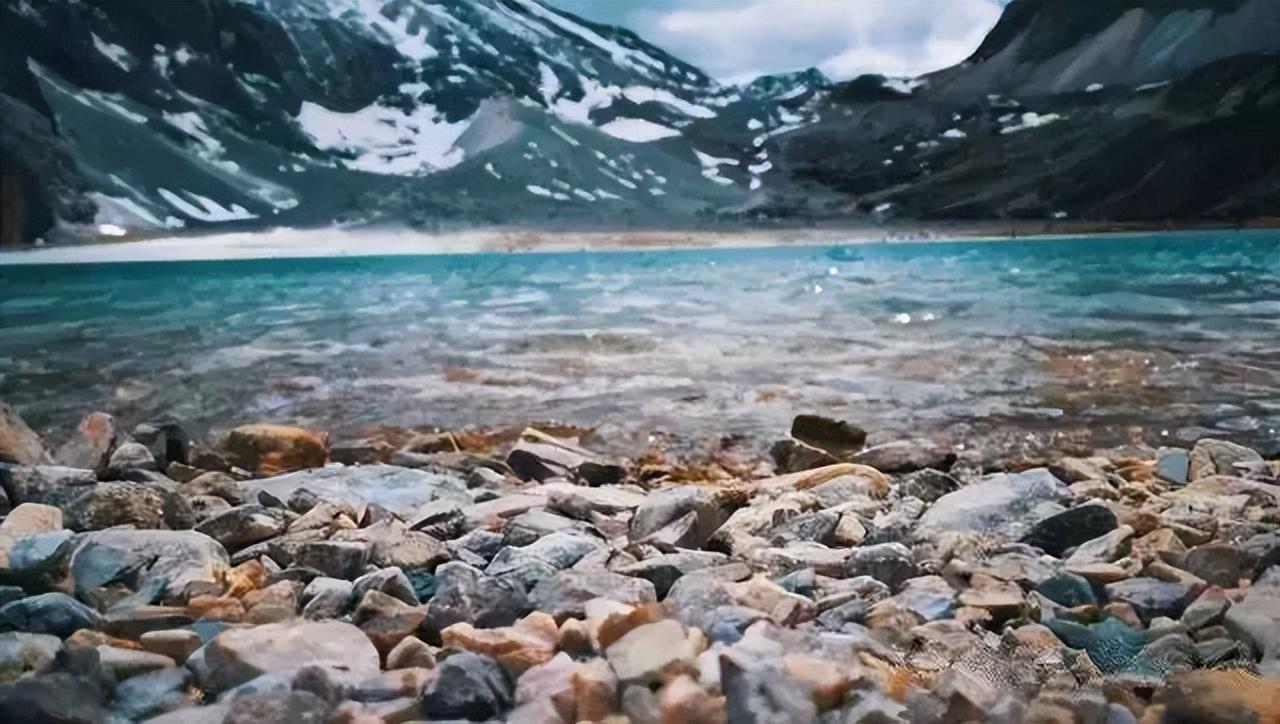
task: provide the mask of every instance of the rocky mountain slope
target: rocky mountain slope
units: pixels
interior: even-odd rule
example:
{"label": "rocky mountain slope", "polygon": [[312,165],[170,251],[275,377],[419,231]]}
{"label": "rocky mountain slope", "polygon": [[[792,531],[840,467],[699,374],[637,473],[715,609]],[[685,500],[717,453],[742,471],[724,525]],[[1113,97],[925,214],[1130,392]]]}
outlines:
{"label": "rocky mountain slope", "polygon": [[1275,136],[1280,6],[1269,0],[1231,0],[1214,4],[1131,0],[1092,4],[1018,0],[967,63],[917,79],[860,78],[835,86],[815,71],[766,77],[741,87],[726,87],[626,30],[591,23],[532,0],[193,0],[178,5],[140,0],[5,0],[0,6],[0,211],[0,243],[11,245],[71,231],[121,235],[189,228],[384,222],[432,227],[457,224],[678,225],[727,218],[801,220],[869,214],[932,218],[1076,218],[1177,219],[1273,215],[1280,192],[1280,157]]}

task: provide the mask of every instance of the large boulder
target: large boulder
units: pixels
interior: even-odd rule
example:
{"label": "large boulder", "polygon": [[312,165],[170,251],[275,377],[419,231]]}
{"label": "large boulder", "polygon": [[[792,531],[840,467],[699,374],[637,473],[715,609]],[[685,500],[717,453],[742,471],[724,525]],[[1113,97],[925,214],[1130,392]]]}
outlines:
{"label": "large boulder", "polygon": [[224,443],[224,447],[228,460],[233,464],[265,476],[269,476],[291,471],[322,467],[327,460],[328,433],[311,431],[296,427],[270,424],[252,424],[238,427],[230,431]]}
{"label": "large boulder", "polygon": [[1240,476],[1249,466],[1262,464],[1263,458],[1259,453],[1249,448],[1223,440],[1206,438],[1197,441],[1190,453],[1188,464],[1188,479],[1192,481],[1215,475]]}
{"label": "large boulder", "polygon": [[185,499],[159,485],[127,481],[104,483],[89,488],[65,506],[68,527],[78,531],[90,531],[125,525],[143,529],[177,528],[192,522],[194,515]]}
{"label": "large boulder", "polygon": [[328,467],[242,483],[241,487],[247,499],[255,499],[260,492],[266,492],[280,500],[288,500],[297,490],[304,489],[324,500],[348,504],[358,510],[367,505],[378,505],[407,519],[429,502],[439,499],[451,501],[464,506],[473,503],[464,480],[457,474],[414,469],[388,465],[370,465],[354,467]]}
{"label": "large boulder", "polygon": [[377,675],[381,668],[377,650],[361,630],[351,624],[334,621],[316,622],[299,620],[244,628],[231,628],[223,631],[189,657],[187,664],[195,674],[202,688],[212,691],[224,691],[265,674],[291,674],[304,667],[318,667],[331,670],[356,678],[369,678]]}
{"label": "large boulder", "polygon": [[948,531],[988,533],[1015,540],[1029,532],[1035,524],[1061,510],[1059,504],[1070,498],[1070,490],[1046,469],[1039,468],[1019,473],[1003,473],[987,477],[982,481],[943,496],[919,518],[915,534],[920,538],[930,538]]}
{"label": "large boulder", "polygon": [[52,459],[39,437],[8,404],[0,400],[0,462],[22,465],[39,465],[52,463]]}
{"label": "large boulder", "polygon": [[220,587],[229,567],[227,553],[221,545],[209,537],[194,531],[140,530],[115,529],[77,535],[71,559],[71,577],[77,596],[91,596],[95,590],[112,583],[120,583],[152,600],[183,600],[193,587]]}
{"label": "large boulder", "polygon": [[1239,638],[1249,643],[1264,660],[1280,660],[1280,566],[1272,566],[1249,589],[1244,599],[1227,610],[1224,620],[1224,625]]}
{"label": "large boulder", "polygon": [[0,482],[14,507],[22,503],[41,503],[63,508],[86,491],[97,484],[97,478],[93,470],[49,465],[21,466],[0,466]]}

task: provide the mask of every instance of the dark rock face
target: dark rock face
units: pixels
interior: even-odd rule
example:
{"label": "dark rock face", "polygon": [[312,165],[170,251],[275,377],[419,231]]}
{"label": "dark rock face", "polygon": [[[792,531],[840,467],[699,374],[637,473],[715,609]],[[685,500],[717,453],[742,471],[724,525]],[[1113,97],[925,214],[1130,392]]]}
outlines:
{"label": "dark rock face", "polygon": [[439,632],[453,623],[468,622],[479,628],[491,628],[511,625],[531,609],[524,589],[520,584],[490,576],[463,563],[451,562],[440,566],[436,572],[436,592],[430,601],[425,627],[430,636],[438,636]]}
{"label": "dark rock face", "polygon": [[0,720],[13,724],[90,724],[106,720],[105,706],[106,694],[98,684],[89,678],[67,673],[58,673],[46,676],[27,678],[12,684],[0,685]]}
{"label": "dark rock face", "polygon": [[1116,528],[1118,524],[1114,513],[1103,505],[1083,505],[1043,519],[1035,524],[1027,534],[1023,536],[1020,542],[1039,548],[1049,555],[1061,558],[1066,550],[1101,536]]}
{"label": "dark rock face", "polygon": [[1106,585],[1107,596],[1112,600],[1130,604],[1145,623],[1150,622],[1153,618],[1161,616],[1176,619],[1180,617],[1195,593],[1184,584],[1147,578],[1134,578]]}
{"label": "dark rock face", "polygon": [[511,706],[513,699],[513,687],[506,673],[498,663],[489,657],[466,652],[451,656],[439,665],[437,675],[422,694],[421,701],[422,712],[430,720],[461,719],[471,721],[487,721],[498,717]]}
{"label": "dark rock face", "polygon": [[815,415],[797,415],[793,421],[790,433],[793,438],[838,457],[846,457],[860,450],[865,445],[867,434],[865,430],[848,422]]}

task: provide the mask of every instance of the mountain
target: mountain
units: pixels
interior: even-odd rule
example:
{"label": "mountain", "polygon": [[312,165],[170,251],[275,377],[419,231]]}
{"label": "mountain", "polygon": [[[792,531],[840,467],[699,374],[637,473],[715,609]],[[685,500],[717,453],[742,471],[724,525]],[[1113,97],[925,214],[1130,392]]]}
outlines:
{"label": "mountain", "polygon": [[578,226],[677,225],[743,219],[797,223],[826,217],[1189,219],[1274,215],[1280,192],[1280,153],[1276,153],[1280,4],[1270,0],[1095,0],[1014,0],[983,44],[965,63],[916,79],[859,78],[835,85],[815,70],[768,76],[742,86],[726,86],[626,30],[593,23],[531,0],[0,0],[0,245],[97,232],[116,235],[186,229],[388,223],[434,228],[465,224],[526,224]]}
{"label": "mountain", "polygon": [[531,0],[187,0],[175,4],[144,0],[7,0],[0,14],[4,48],[0,97],[6,243],[33,239],[58,221],[111,231],[375,222],[427,224],[547,221],[620,224],[665,215],[688,217],[746,205],[768,156],[758,148],[771,130],[812,118],[805,108],[827,81],[811,73],[745,90],[725,87],[625,30],[593,24]]}
{"label": "mountain", "polygon": [[1014,0],[977,51],[962,64],[902,84],[868,76],[835,86],[818,122],[782,139],[772,153],[778,172],[796,181],[792,206],[818,216],[874,211],[919,219],[1067,218],[1158,222],[1208,219],[1231,220],[1280,215],[1280,4],[1272,0],[1090,0]]}

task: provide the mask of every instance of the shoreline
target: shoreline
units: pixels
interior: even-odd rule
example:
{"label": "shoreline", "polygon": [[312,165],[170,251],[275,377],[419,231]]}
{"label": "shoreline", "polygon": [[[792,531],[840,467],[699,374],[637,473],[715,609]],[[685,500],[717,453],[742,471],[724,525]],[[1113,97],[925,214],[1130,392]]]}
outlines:
{"label": "shoreline", "polygon": [[725,444],[707,460],[688,460],[660,447],[637,458],[607,458],[580,444],[574,430],[527,429],[513,438],[444,433],[336,439],[319,430],[271,424],[242,425],[217,438],[191,439],[178,421],[145,423],[126,430],[109,413],[93,412],[78,425],[79,444],[52,453],[11,408],[0,404],[0,481],[7,497],[0,537],[0,714],[17,704],[48,712],[69,689],[87,713],[125,712],[153,724],[228,720],[247,707],[314,711],[316,721],[393,722],[412,720],[633,721],[645,710],[666,720],[731,724],[750,711],[778,721],[962,721],[1069,721],[1078,700],[1117,714],[1106,721],[1162,721],[1166,711],[1204,722],[1210,706],[1269,722],[1280,680],[1280,462],[1224,440],[1201,439],[1188,448],[1129,447],[978,470],[959,464],[955,450],[915,440],[872,444],[866,431],[846,421],[800,414],[763,459]]}
{"label": "shoreline", "polygon": [[492,228],[445,231],[422,231],[400,227],[320,228],[281,227],[251,231],[194,233],[137,239],[104,237],[100,241],[0,251],[0,266],[347,257],[414,256],[489,253],[550,253],[769,247],[776,246],[1006,242],[1033,239],[1109,237],[1128,238],[1152,234],[1178,234],[1276,231],[1280,241],[1280,220],[1267,219],[1244,225],[1195,224],[1172,228],[1163,225],[1047,222],[1011,230],[1004,222],[972,222],[905,225],[837,225],[812,227],[621,230],[561,230],[518,228]]}

